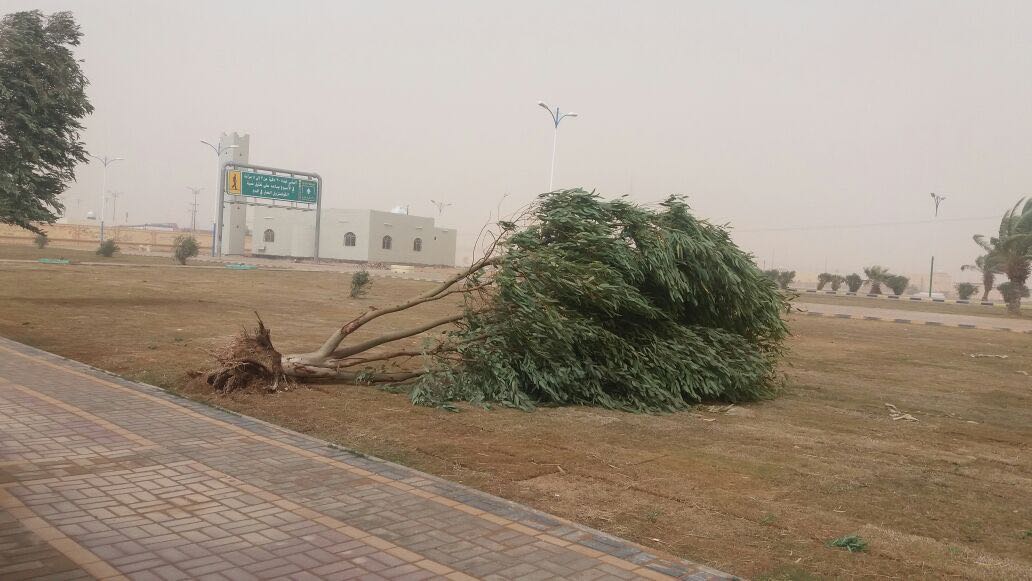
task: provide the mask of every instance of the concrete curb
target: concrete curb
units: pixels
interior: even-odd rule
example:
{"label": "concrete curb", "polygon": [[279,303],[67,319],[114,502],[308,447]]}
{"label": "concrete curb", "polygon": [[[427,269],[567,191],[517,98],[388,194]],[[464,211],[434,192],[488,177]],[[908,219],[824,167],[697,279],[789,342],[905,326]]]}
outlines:
{"label": "concrete curb", "polygon": [[924,321],[908,319],[873,316],[869,315],[854,315],[842,313],[825,313],[817,311],[808,310],[804,311],[794,311],[806,316],[811,316],[831,318],[889,322],[903,324],[946,327],[981,330],[1010,332],[1028,334],[1032,335],[1032,330],[1024,330],[1007,327],[988,326],[984,326],[961,323],[946,323],[938,321]]}
{"label": "concrete curb", "polygon": [[1006,307],[1004,303],[991,301],[987,301],[952,299],[939,299],[920,297],[907,297],[896,295],[883,295],[867,293],[849,292],[809,289],[791,288],[787,290],[798,293],[845,297],[849,296],[865,298],[872,298],[892,300],[903,302],[911,301],[944,304],[960,304],[981,306],[998,307]]}

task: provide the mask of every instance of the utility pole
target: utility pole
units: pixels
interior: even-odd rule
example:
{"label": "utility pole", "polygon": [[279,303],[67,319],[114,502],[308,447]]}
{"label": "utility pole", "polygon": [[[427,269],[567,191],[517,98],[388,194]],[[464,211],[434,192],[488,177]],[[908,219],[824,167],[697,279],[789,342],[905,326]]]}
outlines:
{"label": "utility pole", "polygon": [[[934,254],[935,250],[936,228],[936,223],[934,220],[932,226],[933,231],[932,236],[932,251],[930,271],[928,297],[932,298],[933,287],[934,269],[935,258]],[[934,218],[938,217],[939,210],[941,202],[946,199],[946,197],[931,193],[930,195],[934,202]]]}
{"label": "utility pole", "polygon": [[112,224],[113,226],[117,225],[117,199],[124,194],[121,192],[113,191],[109,191],[109,194],[112,200]]}
{"label": "utility pole", "polygon": [[193,193],[193,201],[190,205],[191,209],[191,230],[196,232],[197,221],[198,201],[198,197],[203,188],[198,188],[187,186],[186,188]]}

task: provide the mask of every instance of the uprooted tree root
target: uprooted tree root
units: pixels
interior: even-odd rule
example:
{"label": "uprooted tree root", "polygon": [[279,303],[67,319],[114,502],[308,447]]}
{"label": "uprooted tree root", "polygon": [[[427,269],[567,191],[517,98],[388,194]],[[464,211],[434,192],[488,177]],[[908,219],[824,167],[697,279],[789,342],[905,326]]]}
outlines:
{"label": "uprooted tree root", "polygon": [[213,369],[197,374],[217,391],[227,393],[242,390],[273,392],[288,389],[294,385],[294,380],[283,373],[282,356],[272,345],[270,332],[256,312],[258,322],[254,329],[243,329],[224,347],[212,352],[216,365]]}

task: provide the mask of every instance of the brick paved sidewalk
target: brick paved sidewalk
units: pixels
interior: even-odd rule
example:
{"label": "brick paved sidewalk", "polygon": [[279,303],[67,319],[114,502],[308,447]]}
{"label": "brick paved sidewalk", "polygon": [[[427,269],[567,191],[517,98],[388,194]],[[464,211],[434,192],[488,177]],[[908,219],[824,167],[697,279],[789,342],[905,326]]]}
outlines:
{"label": "brick paved sidewalk", "polygon": [[321,441],[249,418],[221,411],[0,338],[0,579],[262,579],[266,578],[459,579],[628,579],[639,578],[726,579],[731,577],[696,564],[665,558],[623,540],[410,469],[336,448]]}

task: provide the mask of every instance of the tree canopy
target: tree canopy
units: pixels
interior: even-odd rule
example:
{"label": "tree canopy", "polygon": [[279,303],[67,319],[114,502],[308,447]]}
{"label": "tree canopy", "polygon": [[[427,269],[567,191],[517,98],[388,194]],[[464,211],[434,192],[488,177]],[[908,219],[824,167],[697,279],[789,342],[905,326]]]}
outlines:
{"label": "tree canopy", "polygon": [[781,292],[730,239],[726,230],[695,218],[682,198],[670,197],[656,209],[638,205],[624,198],[608,201],[580,189],[542,195],[534,210],[530,226],[520,229],[509,223],[493,277],[495,292],[468,295],[466,315],[445,340],[455,346],[462,363],[455,365],[448,360],[420,378],[413,400],[426,403],[441,400],[495,401],[523,409],[541,403],[594,405],[638,411],[678,409],[705,399],[752,400],[769,393],[787,329],[781,317],[789,304]]}
{"label": "tree canopy", "polygon": [[48,16],[36,10],[9,14],[0,21],[0,223],[12,224],[40,233],[37,223],[52,223],[64,209],[59,197],[74,178],[75,165],[88,159],[80,138],[81,119],[94,110],[84,91],[88,83],[72,50],[79,45],[81,33],[70,12],[57,12]]}

